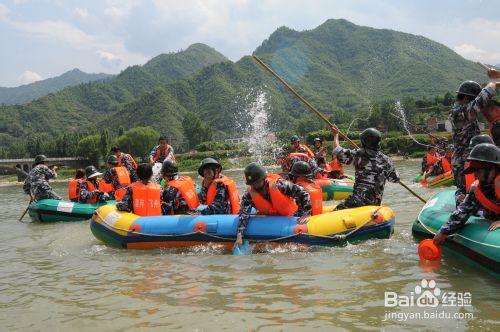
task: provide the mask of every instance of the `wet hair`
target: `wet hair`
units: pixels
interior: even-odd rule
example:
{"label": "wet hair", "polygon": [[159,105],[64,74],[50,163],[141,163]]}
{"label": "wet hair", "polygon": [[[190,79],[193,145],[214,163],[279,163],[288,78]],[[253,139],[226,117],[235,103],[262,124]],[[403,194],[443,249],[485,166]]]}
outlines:
{"label": "wet hair", "polygon": [[119,152],[121,151],[119,147],[117,146],[113,146],[110,151],[112,152],[110,153],[114,153]]}
{"label": "wet hair", "polygon": [[78,169],[76,170],[75,179],[80,179],[85,177],[85,170],[83,169]]}
{"label": "wet hair", "polygon": [[158,140],[158,142],[162,141],[163,140],[167,141],[166,137],[164,136],[160,136]]}
{"label": "wet hair", "polygon": [[143,164],[139,164],[137,168],[137,174],[140,180],[148,180],[152,177],[153,173],[152,167],[150,164],[142,163]]}

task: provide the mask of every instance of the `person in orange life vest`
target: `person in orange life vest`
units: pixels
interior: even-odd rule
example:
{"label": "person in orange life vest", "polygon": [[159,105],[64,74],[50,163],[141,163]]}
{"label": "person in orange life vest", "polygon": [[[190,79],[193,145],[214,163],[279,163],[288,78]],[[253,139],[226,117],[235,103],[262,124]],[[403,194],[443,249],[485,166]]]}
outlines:
{"label": "person in orange life vest", "polygon": [[306,189],[309,194],[312,208],[312,215],[322,214],[322,190],[319,186],[315,185],[311,179],[313,175],[310,165],[306,162],[300,161],[293,165],[292,169],[289,175],[289,179],[290,179],[292,183],[297,184]]}
{"label": "person in orange life vest", "polygon": [[98,183],[97,179],[99,175],[103,175],[93,166],[88,166],[85,170],[86,180],[81,182],[79,193],[79,202],[84,203],[95,203],[100,201],[104,201],[109,199],[109,194],[100,192],[98,189]]}
{"label": "person in orange life vest", "polygon": [[200,205],[196,210],[203,215],[222,214],[238,214],[240,204],[239,199],[239,194],[235,183],[232,179],[221,174],[222,168],[219,162],[212,158],[206,158],[201,161],[198,171],[199,175],[203,178],[202,185],[199,195],[199,202],[204,205]]}
{"label": "person in orange life vest", "polygon": [[254,210],[259,214],[266,215],[293,216],[298,217],[297,223],[302,224],[307,222],[312,213],[312,208],[310,194],[302,187],[284,179],[276,174],[267,174],[266,170],[260,165],[254,162],[248,165],[244,171],[246,183],[249,187],[242,197],[238,223],[236,244],[241,245],[243,240],[243,233]]}
{"label": "person in orange life vest", "polygon": [[165,185],[162,189],[161,197],[162,213],[164,215],[185,214],[189,211],[195,210],[199,206],[199,202],[194,182],[189,176],[178,176],[178,166],[173,160],[164,160],[161,171],[162,175],[165,180]]}
{"label": "person in orange life vest", "polygon": [[486,119],[488,120],[490,129],[490,134],[496,146],[500,148],[500,103],[495,100],[489,100],[486,104],[485,108],[482,109],[482,112]]}
{"label": "person in orange life vest", "polygon": [[305,145],[300,143],[300,140],[298,136],[296,135],[295,135],[291,137],[291,143],[293,147],[294,151],[293,152],[306,154],[309,158],[315,158],[314,153]]}
{"label": "person in orange life vest", "polygon": [[435,244],[439,245],[445,240],[447,236],[454,233],[463,227],[467,221],[471,216],[476,215],[479,211],[483,211],[483,216],[492,223],[488,230],[493,231],[500,228],[500,149],[492,144],[482,143],[475,146],[467,159],[470,163],[469,167],[464,171],[465,174],[473,172],[477,180],[467,194],[465,198],[451,215],[448,220],[435,235],[433,240]]}
{"label": "person in orange life vest", "polygon": [[[490,136],[481,134],[482,135],[477,135],[472,138],[469,145],[469,149],[472,150],[475,146],[479,144],[484,143],[495,144]],[[474,173],[473,172],[464,175],[465,180],[465,184],[467,192],[470,190],[473,184],[476,180]],[[471,162],[467,161],[465,163],[464,169],[466,169],[469,167],[470,163]]]}
{"label": "person in orange life vest", "polygon": [[140,216],[157,216],[161,215],[161,187],[157,184],[150,181],[153,174],[152,165],[144,163],[137,166],[137,174],[140,181],[134,182],[125,188],[125,193],[120,201],[116,203],[117,210],[122,211],[131,212]]}
{"label": "person in orange life vest", "polygon": [[428,151],[424,156],[422,160],[421,169],[421,175],[425,172],[429,172],[431,170],[432,166],[436,164],[439,160],[439,156],[437,152],[436,147],[431,145],[430,147],[429,145]]}
{"label": "person in orange life vest", "polygon": [[108,193],[111,198],[115,198],[116,200],[120,200],[124,193],[124,188],[131,184],[130,176],[126,167],[122,166],[118,166],[118,159],[115,155],[110,155],[107,160],[108,168],[104,175],[102,180],[103,180],[105,184],[112,184],[112,189]]}
{"label": "person in orange life vest", "polygon": [[76,170],[75,179],[71,180],[68,186],[68,196],[70,201],[74,202],[78,202],[79,189],[81,185],[81,182],[85,180],[85,170],[83,169],[78,169]]}
{"label": "person in orange life vest", "polygon": [[316,159],[316,160],[318,167],[323,170],[328,174],[325,175],[321,174],[321,178],[329,178],[332,171],[332,169],[329,163],[326,162],[325,157],[320,157]]}
{"label": "person in orange life vest", "polygon": [[323,141],[321,138],[317,137],[318,138],[315,138],[313,143],[313,147],[312,151],[316,160],[320,157],[325,157],[325,147],[323,147]]}
{"label": "person in orange life vest", "polygon": [[163,137],[160,137],[158,141],[158,145],[153,148],[150,153],[150,157],[149,160],[151,164],[158,163],[162,163],[166,160],[175,160],[174,150],[172,146],[168,144],[166,138],[162,136]]}
{"label": "person in orange life vest", "polygon": [[138,179],[136,174],[137,164],[133,158],[130,154],[123,153],[118,146],[113,146],[110,151],[110,154],[115,155],[118,159],[118,166],[122,166],[126,167],[129,172],[132,183],[133,182],[137,181]]}
{"label": "person in orange life vest", "polygon": [[428,173],[426,173],[426,178],[430,176],[435,176],[446,173],[451,171],[451,162],[453,155],[454,148],[453,145],[448,145],[445,151],[445,155],[440,158],[437,163],[433,165]]}

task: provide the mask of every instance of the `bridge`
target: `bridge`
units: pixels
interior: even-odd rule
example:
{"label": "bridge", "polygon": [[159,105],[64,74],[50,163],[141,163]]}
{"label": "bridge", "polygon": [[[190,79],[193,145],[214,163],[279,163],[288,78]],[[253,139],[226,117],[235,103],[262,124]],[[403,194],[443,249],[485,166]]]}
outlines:
{"label": "bridge", "polygon": [[[0,159],[0,174],[16,174],[18,177],[18,181],[24,181],[27,175],[33,166],[34,159]],[[60,157],[56,158],[48,158],[48,165],[66,166],[72,168],[81,168],[87,166],[89,163],[88,158],[80,157]]]}

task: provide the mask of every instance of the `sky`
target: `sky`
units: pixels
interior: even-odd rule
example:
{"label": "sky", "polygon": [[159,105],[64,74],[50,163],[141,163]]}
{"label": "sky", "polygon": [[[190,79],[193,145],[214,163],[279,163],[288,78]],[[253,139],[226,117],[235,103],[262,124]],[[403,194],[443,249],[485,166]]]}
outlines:
{"label": "sky", "polygon": [[141,64],[161,53],[176,52],[198,42],[207,44],[234,61],[253,52],[277,27],[284,26],[300,31],[312,29],[331,18],[343,18],[359,25],[396,30],[423,36],[446,45],[467,59],[493,64],[500,64],[500,0],[353,0],[347,1],[325,0],[97,0],[0,0],[0,86],[16,86],[59,75],[76,67],[86,72],[118,73],[130,65]]}

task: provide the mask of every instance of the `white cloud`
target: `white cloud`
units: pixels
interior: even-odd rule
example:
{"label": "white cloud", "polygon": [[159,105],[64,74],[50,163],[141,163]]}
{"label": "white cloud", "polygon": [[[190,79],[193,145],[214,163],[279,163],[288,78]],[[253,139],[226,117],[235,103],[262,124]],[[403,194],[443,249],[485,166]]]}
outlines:
{"label": "white cloud", "polygon": [[104,14],[113,18],[117,19],[125,17],[129,15],[134,7],[140,5],[142,2],[142,0],[131,0],[127,1],[117,0],[106,0],[106,7],[104,10]]}
{"label": "white cloud", "polygon": [[89,14],[88,15],[88,10],[85,8],[75,8],[73,14],[79,19],[83,21],[87,19]]}
{"label": "white cloud", "polygon": [[0,4],[0,20],[8,19],[7,18],[9,13],[10,12],[8,7],[1,3]]}
{"label": "white cloud", "polygon": [[112,69],[116,69],[119,68],[122,63],[123,62],[121,58],[110,52],[105,51],[101,50],[99,50],[95,53],[99,56],[100,62],[103,66],[108,67]]}
{"label": "white cloud", "polygon": [[42,76],[37,73],[33,71],[27,70],[26,70],[19,76],[18,80],[20,84],[27,84],[32,83],[36,81],[42,80]]}

